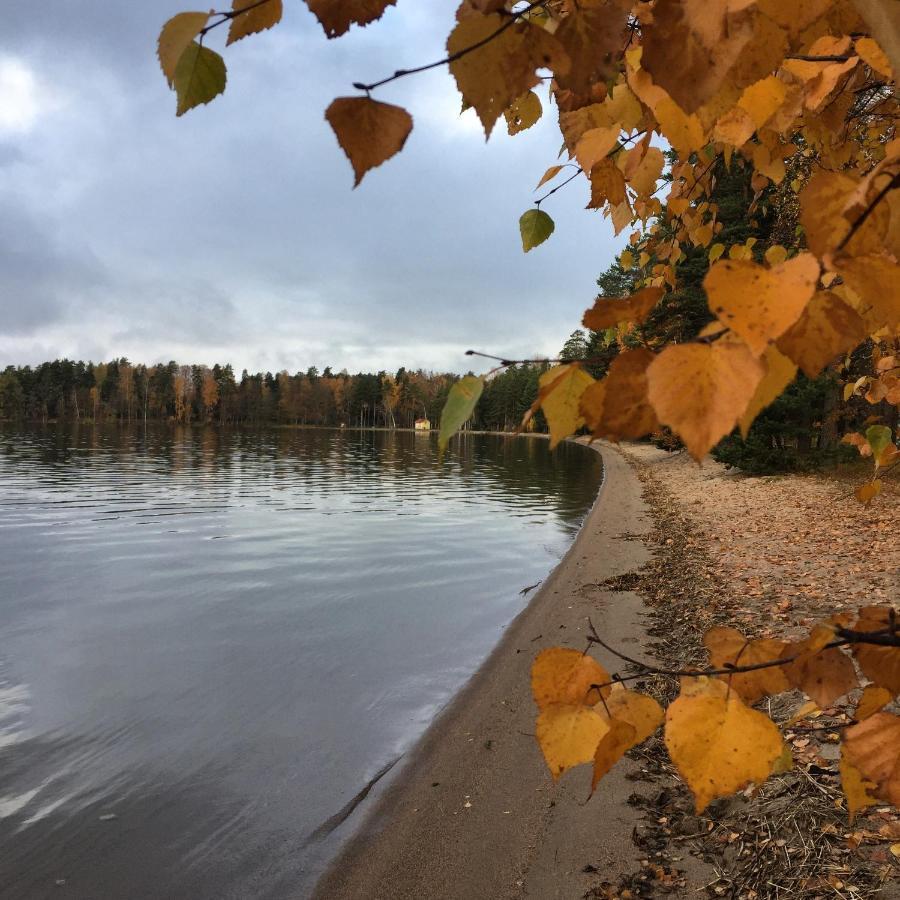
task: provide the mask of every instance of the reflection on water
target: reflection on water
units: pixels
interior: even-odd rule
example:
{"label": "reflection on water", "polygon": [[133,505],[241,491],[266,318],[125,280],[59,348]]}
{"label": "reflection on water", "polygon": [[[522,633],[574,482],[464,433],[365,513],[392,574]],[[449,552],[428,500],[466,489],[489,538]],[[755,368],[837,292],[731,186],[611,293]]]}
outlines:
{"label": "reflection on water", "polygon": [[357,816],[328,838],[310,840],[375,774],[409,745],[479,663],[524,602],[518,591],[544,577],[568,545],[596,494],[601,472],[596,454],[571,444],[550,455],[544,440],[470,436],[439,466],[434,437],[410,434],[309,431],[238,433],[203,430],[52,429],[23,431],[0,427],[0,896],[22,898],[301,898]]}

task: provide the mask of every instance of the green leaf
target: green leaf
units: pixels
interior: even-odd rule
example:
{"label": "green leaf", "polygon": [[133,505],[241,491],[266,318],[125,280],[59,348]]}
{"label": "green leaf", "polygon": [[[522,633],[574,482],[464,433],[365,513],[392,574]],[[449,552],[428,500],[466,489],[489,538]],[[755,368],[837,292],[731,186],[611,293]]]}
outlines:
{"label": "green leaf", "polygon": [[551,216],[536,208],[527,211],[521,217],[519,222],[523,248],[526,253],[531,249],[539,245],[548,239],[553,232],[555,226]]}
{"label": "green leaf", "polygon": [[225,62],[219,54],[194,41],[183,53],[175,70],[174,85],[178,100],[177,112],[178,116],[199,105],[208,103],[225,90],[227,76]]}
{"label": "green leaf", "polygon": [[866,431],[866,438],[872,450],[873,457],[877,460],[885,448],[892,444],[892,431],[888,426],[880,425],[872,425]]}
{"label": "green leaf", "polygon": [[439,451],[442,455],[451,437],[456,434],[465,422],[470,418],[483,391],[484,381],[482,377],[469,375],[464,377],[454,384],[450,391],[441,416],[439,439]]}

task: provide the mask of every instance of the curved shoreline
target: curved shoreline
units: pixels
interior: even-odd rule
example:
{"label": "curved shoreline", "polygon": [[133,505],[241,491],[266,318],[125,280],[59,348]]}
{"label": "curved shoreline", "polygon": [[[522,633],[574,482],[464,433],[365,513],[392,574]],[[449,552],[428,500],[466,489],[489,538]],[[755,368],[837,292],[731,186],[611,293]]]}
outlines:
{"label": "curved shoreline", "polygon": [[[611,445],[596,446],[604,461],[604,478],[593,507],[565,556],[508,627],[487,659],[430,726],[317,885],[313,896],[319,900],[379,900],[579,896],[590,886],[583,860],[607,861],[612,872],[638,856],[630,837],[638,816],[624,801],[631,792],[627,761],[605,779],[604,790],[586,805],[590,773],[583,767],[553,784],[533,738],[534,712],[529,683],[530,662],[539,650],[555,644],[583,649],[587,616],[617,646],[642,642],[641,603],[637,595],[603,589],[604,580],[634,570],[646,561],[649,553],[638,538],[650,529],[639,481],[621,454]],[[615,670],[615,662],[600,655],[601,660]]]}

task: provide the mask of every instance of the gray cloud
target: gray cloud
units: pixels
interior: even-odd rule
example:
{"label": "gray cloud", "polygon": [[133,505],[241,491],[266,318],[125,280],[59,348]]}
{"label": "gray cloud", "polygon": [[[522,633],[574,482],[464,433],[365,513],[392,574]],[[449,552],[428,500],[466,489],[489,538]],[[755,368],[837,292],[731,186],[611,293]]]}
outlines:
{"label": "gray cloud", "polygon": [[142,360],[231,361],[239,368],[393,368],[402,364],[464,370],[472,362],[461,354],[471,344],[505,353],[553,352],[593,297],[594,279],[611,259],[614,244],[608,222],[584,210],[586,188],[576,183],[547,203],[558,229],[549,243],[523,256],[516,221],[533,200],[531,189],[558,152],[559,136],[549,109],[546,122],[511,140],[500,126],[486,145],[471,112],[457,118],[458,101],[449,74],[441,69],[388,86],[382,98],[409,106],[416,126],[403,154],[370,174],[355,192],[350,168],[322,115],[333,96],[352,92],[350,82],[440,56],[456,4],[430,4],[427,11],[407,0],[378,24],[329,43],[302,3],[288,3],[285,23],[272,32],[228,48],[229,84],[225,97],[180,119],[153,57],[155,33],[179,3],[117,4],[75,0],[59,9],[15,7],[5,18],[0,57],[15,60],[35,74],[39,109],[30,128],[0,136],[0,364],[38,361],[34,354],[120,355]]}

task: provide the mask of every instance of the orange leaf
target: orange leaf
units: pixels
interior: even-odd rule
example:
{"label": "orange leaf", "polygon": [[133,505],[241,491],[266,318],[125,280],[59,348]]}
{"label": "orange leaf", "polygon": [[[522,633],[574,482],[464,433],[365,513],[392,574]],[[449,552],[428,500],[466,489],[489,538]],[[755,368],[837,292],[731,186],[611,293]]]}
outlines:
{"label": "orange leaf", "polygon": [[341,146],[350,161],[355,173],[355,188],[369,170],[378,166],[401,151],[413,127],[413,120],[407,111],[400,107],[379,102],[367,97],[346,97],[334,100],[325,113],[326,118],[334,131]]}
{"label": "orange leaf", "polygon": [[622,351],[613,361],[604,380],[605,390],[616,402],[603,405],[598,424],[593,430],[597,436],[609,438],[613,440],[636,439],[654,431],[659,424],[655,413],[647,398],[647,368],[655,358],[655,353],[643,348]]}
{"label": "orange leaf", "polygon": [[656,0],[651,23],[642,27],[643,54],[641,64],[684,110],[691,114],[716,95],[728,79],[729,87],[739,90],[774,71],[784,55],[786,40],[784,32],[768,19],[757,12],[755,4],[730,2],[726,0]]}
{"label": "orange leaf", "polygon": [[347,32],[353,23],[364,26],[380,18],[387,7],[395,4],[397,0],[306,0],[307,5],[317,18],[329,38],[335,38]]}
{"label": "orange leaf", "polygon": [[854,495],[859,502],[867,506],[881,493],[882,487],[882,483],[880,479],[874,479],[861,485],[854,491]]}
{"label": "orange leaf", "polygon": [[509,20],[498,13],[468,15],[460,20],[448,38],[447,49],[451,57],[481,42],[486,42],[477,49],[451,61],[449,67],[464,101],[475,109],[488,138],[496,121],[517,99],[540,82],[534,70],[546,67],[553,69],[558,74],[568,70],[568,58],[559,42],[547,31],[539,26],[522,20],[498,33]]}
{"label": "orange leaf", "polygon": [[[860,643],[852,645],[853,653],[863,672],[875,685],[889,690],[893,696],[900,694],[900,648]],[[889,608],[881,606],[869,606],[860,610],[859,618],[853,629],[862,632],[875,632],[887,629],[890,623]]]}
{"label": "orange leaf", "polygon": [[237,16],[231,20],[226,46],[253,34],[272,28],[281,21],[283,14],[283,5],[282,0],[270,0],[258,6],[258,0],[233,0],[232,10],[236,12],[247,8],[247,11]]}
{"label": "orange leaf", "polygon": [[723,437],[730,432],[747,407],[765,373],[765,367],[743,344],[730,342],[720,339],[711,345],[699,343],[667,346],[647,369],[649,400],[661,422],[677,432],[693,457],[699,461]]}
{"label": "orange leaf", "polygon": [[624,44],[627,21],[626,6],[622,3],[610,3],[605,0],[579,0],[578,4],[569,4],[568,13],[561,21],[554,35],[571,59],[570,70],[556,78],[561,88],[582,96],[590,96],[593,84],[607,82],[616,71],[616,54]]}
{"label": "orange leaf", "polygon": [[593,433],[598,432],[605,404],[606,388],[606,378],[596,381],[585,390],[580,399],[579,410],[586,425]]}
{"label": "orange leaf", "polygon": [[[574,153],[579,165],[586,173],[591,174],[596,166],[618,145],[620,127],[617,123],[609,127],[595,128],[587,131],[579,140],[575,147]],[[624,180],[620,172],[616,171],[620,178]]]}
{"label": "orange leaf", "polygon": [[591,199],[588,208],[601,208],[608,203],[613,206],[623,203],[626,198],[626,184],[624,175],[611,159],[604,158],[590,170],[591,190]]}
{"label": "orange leaf", "polygon": [[536,658],[531,669],[531,686],[535,702],[541,710],[551,704],[580,704],[591,706],[600,701],[600,696],[609,694],[609,687],[598,691],[590,686],[610,683],[611,678],[606,669],[591,657],[576,650],[556,647],[542,651]]}
{"label": "orange leaf", "polygon": [[860,300],[857,310],[872,330],[887,326],[895,327],[900,320],[900,266],[886,257],[879,255],[865,255],[835,261],[834,268]]}
{"label": "orange leaf", "polygon": [[802,253],[792,259],[769,269],[750,261],[734,260],[720,260],[711,267],[704,280],[710,308],[718,318],[744,340],[755,356],[759,356],[799,318],[813,295],[819,274],[819,263],[810,253]]}
{"label": "orange leaf", "polygon": [[856,311],[831,291],[820,291],[814,295],[799,318],[777,341],[778,349],[796,363],[810,379],[816,377],[824,367],[839,355],[856,348],[866,337],[868,333],[865,323]]}
{"label": "orange leaf", "polygon": [[814,626],[807,640],[787,645],[783,653],[783,658],[796,657],[792,662],[786,662],[783,671],[791,684],[803,691],[821,707],[827,707],[859,685],[851,659],[838,648],[825,648],[834,638],[834,628],[827,624]]}
{"label": "orange leaf", "polygon": [[593,308],[587,311],[583,318],[584,326],[594,331],[601,331],[624,322],[642,323],[649,315],[664,294],[664,289],[657,287],[647,287],[639,290],[627,298],[618,298],[598,297]]}
{"label": "orange leaf", "polygon": [[[780,659],[786,645],[783,641],[767,639],[749,641],[736,629],[725,626],[717,626],[708,630],[702,641],[709,652],[711,667],[722,668],[728,665],[748,666],[771,662]],[[790,686],[786,676],[779,666],[749,672],[718,676],[727,683],[730,679],[731,686],[749,705],[766,696],[781,693],[788,690]]]}
{"label": "orange leaf", "polygon": [[856,768],[862,777],[876,785],[878,796],[888,800],[896,806],[900,806],[900,718],[892,714],[877,712],[858,724],[848,729],[844,735],[843,749],[848,761]]}

